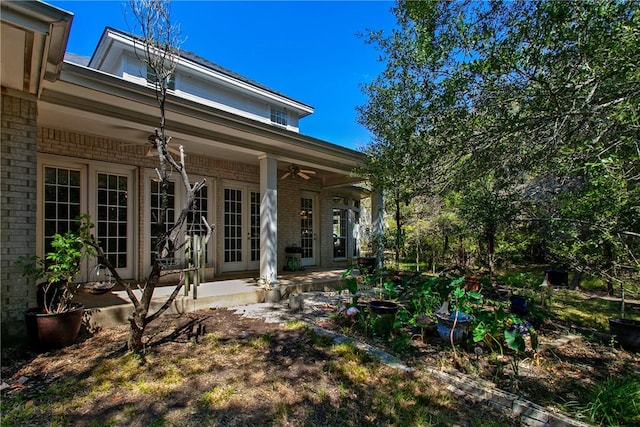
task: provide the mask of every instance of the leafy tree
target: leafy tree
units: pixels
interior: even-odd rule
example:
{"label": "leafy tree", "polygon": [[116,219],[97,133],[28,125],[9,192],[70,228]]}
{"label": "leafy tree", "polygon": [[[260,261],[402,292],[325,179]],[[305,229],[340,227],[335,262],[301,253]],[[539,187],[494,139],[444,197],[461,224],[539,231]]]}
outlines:
{"label": "leafy tree", "polygon": [[[640,123],[638,112],[640,97],[640,2],[631,1],[554,1],[548,0],[503,2],[437,1],[399,1],[395,10],[399,26],[389,37],[373,31],[368,39],[382,50],[387,69],[365,90],[370,99],[360,111],[374,135],[386,135],[392,151],[429,152],[403,165],[416,176],[428,176],[434,190],[444,195],[448,190],[463,190],[490,177],[508,184],[505,193],[520,192],[532,207],[530,217],[549,238],[549,246],[557,245],[559,238],[569,239],[561,250],[551,252],[557,260],[602,277],[615,278],[622,269],[639,273],[640,231],[637,190],[640,177]],[[398,105],[408,105],[415,114],[407,125],[408,140],[387,132],[398,115]],[[406,100],[406,104],[389,100]]]}
{"label": "leafy tree", "polygon": [[460,216],[468,228],[474,232],[480,241],[486,245],[487,263],[491,278],[494,271],[494,257],[497,235],[514,220],[518,210],[516,196],[509,192],[512,188],[488,176],[483,180],[477,180],[472,182],[462,190],[458,208]]}

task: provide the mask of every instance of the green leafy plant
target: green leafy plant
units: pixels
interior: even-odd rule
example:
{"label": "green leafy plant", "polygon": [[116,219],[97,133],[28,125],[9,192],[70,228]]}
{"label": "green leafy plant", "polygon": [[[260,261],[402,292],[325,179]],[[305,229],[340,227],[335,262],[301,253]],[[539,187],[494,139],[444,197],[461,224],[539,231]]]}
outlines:
{"label": "green leafy plant", "polygon": [[459,311],[468,314],[472,314],[476,306],[482,304],[483,300],[481,292],[479,291],[466,290],[462,285],[465,280],[464,276],[451,280],[448,286],[450,293],[449,297],[452,310]]}
{"label": "green leafy plant", "polygon": [[411,311],[408,323],[414,326],[418,326],[424,324],[430,319],[435,321],[435,312],[441,305],[444,299],[442,295],[441,282],[439,278],[435,277],[430,277],[426,278],[418,276],[419,281],[415,278],[409,278],[404,286],[407,290],[407,295]]}
{"label": "green leafy plant", "polygon": [[57,233],[53,235],[53,239],[51,243],[52,251],[48,253],[44,260],[36,256],[20,257],[15,264],[23,269],[23,276],[32,278],[37,281],[46,277],[45,283],[40,284],[43,294],[43,308],[46,313],[60,313],[70,310],[71,302],[81,285],[73,282],[80,270],[81,262],[86,255],[95,255],[96,251],[90,243],[94,240],[89,231],[95,226],[91,223],[89,215],[82,215],[77,218],[77,231],[68,231],[63,234]]}
{"label": "green leafy plant", "polygon": [[623,378],[609,378],[604,382],[595,384],[591,389],[591,402],[584,407],[588,413],[590,421],[598,423],[601,425],[638,425],[640,422],[640,379],[636,376],[630,375]]}
{"label": "green leafy plant", "polygon": [[349,268],[343,272],[341,276],[343,283],[338,290],[341,292],[347,289],[352,296],[352,300],[350,306],[356,307],[358,304],[358,281],[356,277],[352,275],[353,268]]}

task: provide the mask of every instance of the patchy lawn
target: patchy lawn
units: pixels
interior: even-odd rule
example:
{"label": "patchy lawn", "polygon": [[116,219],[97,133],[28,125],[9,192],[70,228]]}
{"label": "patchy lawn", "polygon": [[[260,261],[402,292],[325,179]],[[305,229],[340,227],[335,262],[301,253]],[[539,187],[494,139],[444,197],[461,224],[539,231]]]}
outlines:
{"label": "patchy lawn", "polygon": [[[105,330],[83,338],[79,343],[58,351],[37,355],[21,349],[3,349],[2,378],[11,387],[3,391],[1,425],[6,426],[126,426],[276,425],[280,426],[445,425],[519,425],[513,421],[484,407],[469,404],[447,391],[444,385],[419,369],[412,373],[400,372],[381,364],[350,345],[337,345],[325,338],[321,338],[300,324],[280,326],[242,317],[229,310],[217,309],[195,313],[181,318],[167,318],[151,327],[152,335],[144,362],[123,350],[127,332],[126,327]],[[198,325],[204,333],[196,338],[189,335]]]}
{"label": "patchy lawn", "polygon": [[[2,380],[10,386],[2,391],[2,426],[46,425],[101,426],[186,426],[219,425],[335,426],[520,425],[518,421],[456,396],[425,370],[425,366],[456,370],[490,381],[500,388],[557,411],[563,411],[576,418],[588,421],[596,404],[612,405],[618,398],[627,409],[640,394],[640,356],[617,348],[608,340],[601,312],[617,307],[606,300],[571,292],[554,296],[549,317],[541,327],[541,351],[524,353],[519,359],[519,375],[515,377],[508,354],[476,353],[474,346],[459,346],[455,352],[441,341],[434,330],[396,329],[388,341],[366,335],[336,315],[336,305],[321,306],[315,322],[324,328],[352,336],[398,356],[415,370],[409,373],[389,368],[349,344],[336,344],[299,323],[280,325],[243,317],[226,309],[207,310],[179,317],[167,317],[150,326],[145,362],[124,350],[128,327],[103,330],[92,336],[85,332],[77,344],[58,351],[38,355],[23,348],[2,349]],[[625,425],[618,412],[605,425]],[[613,384],[611,397],[601,391]],[[640,420],[637,412],[628,426]],[[593,399],[597,393],[604,402]]]}

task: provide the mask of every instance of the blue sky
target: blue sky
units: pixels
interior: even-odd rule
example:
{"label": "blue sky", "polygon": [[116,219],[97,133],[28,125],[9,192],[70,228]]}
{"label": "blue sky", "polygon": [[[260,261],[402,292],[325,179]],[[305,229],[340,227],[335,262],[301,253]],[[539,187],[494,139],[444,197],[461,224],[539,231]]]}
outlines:
{"label": "blue sky", "polygon": [[[389,1],[213,1],[173,0],[171,10],[172,20],[180,24],[183,43],[181,48],[190,51],[315,108],[315,113],[301,120],[300,127],[301,133],[357,150],[370,140],[370,133],[356,122],[355,107],[367,101],[360,88],[361,84],[368,82],[382,71],[383,65],[378,60],[378,52],[356,35],[370,29],[389,31],[395,24],[395,19],[390,10],[395,4]],[[74,17],[67,51],[87,56],[91,56],[105,25],[126,31],[133,28],[134,23],[123,1],[87,1],[44,0],[55,6],[73,13]]]}

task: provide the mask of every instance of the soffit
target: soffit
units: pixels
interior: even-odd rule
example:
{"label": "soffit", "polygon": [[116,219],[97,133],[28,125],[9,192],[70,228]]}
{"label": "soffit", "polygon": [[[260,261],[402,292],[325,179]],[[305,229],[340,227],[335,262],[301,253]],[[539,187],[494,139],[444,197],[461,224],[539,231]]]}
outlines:
{"label": "soffit", "polygon": [[[358,181],[349,176],[362,160],[362,154],[330,143],[248,119],[177,97],[168,97],[166,128],[174,143],[183,145],[187,154],[193,153],[255,165],[259,165],[259,158],[268,153],[278,159],[280,169],[285,169],[292,163],[315,170],[325,186],[337,186]],[[46,83],[39,109],[39,123],[120,140],[135,144],[145,144],[147,137],[159,123],[159,115],[153,90],[85,67],[66,63],[60,80],[54,83]]]}
{"label": "soffit", "polygon": [[40,2],[18,2],[4,1],[1,5],[2,9],[1,40],[0,50],[1,54],[0,71],[2,86],[35,95],[39,93],[42,79],[55,80],[60,70],[72,20],[72,14]]}

